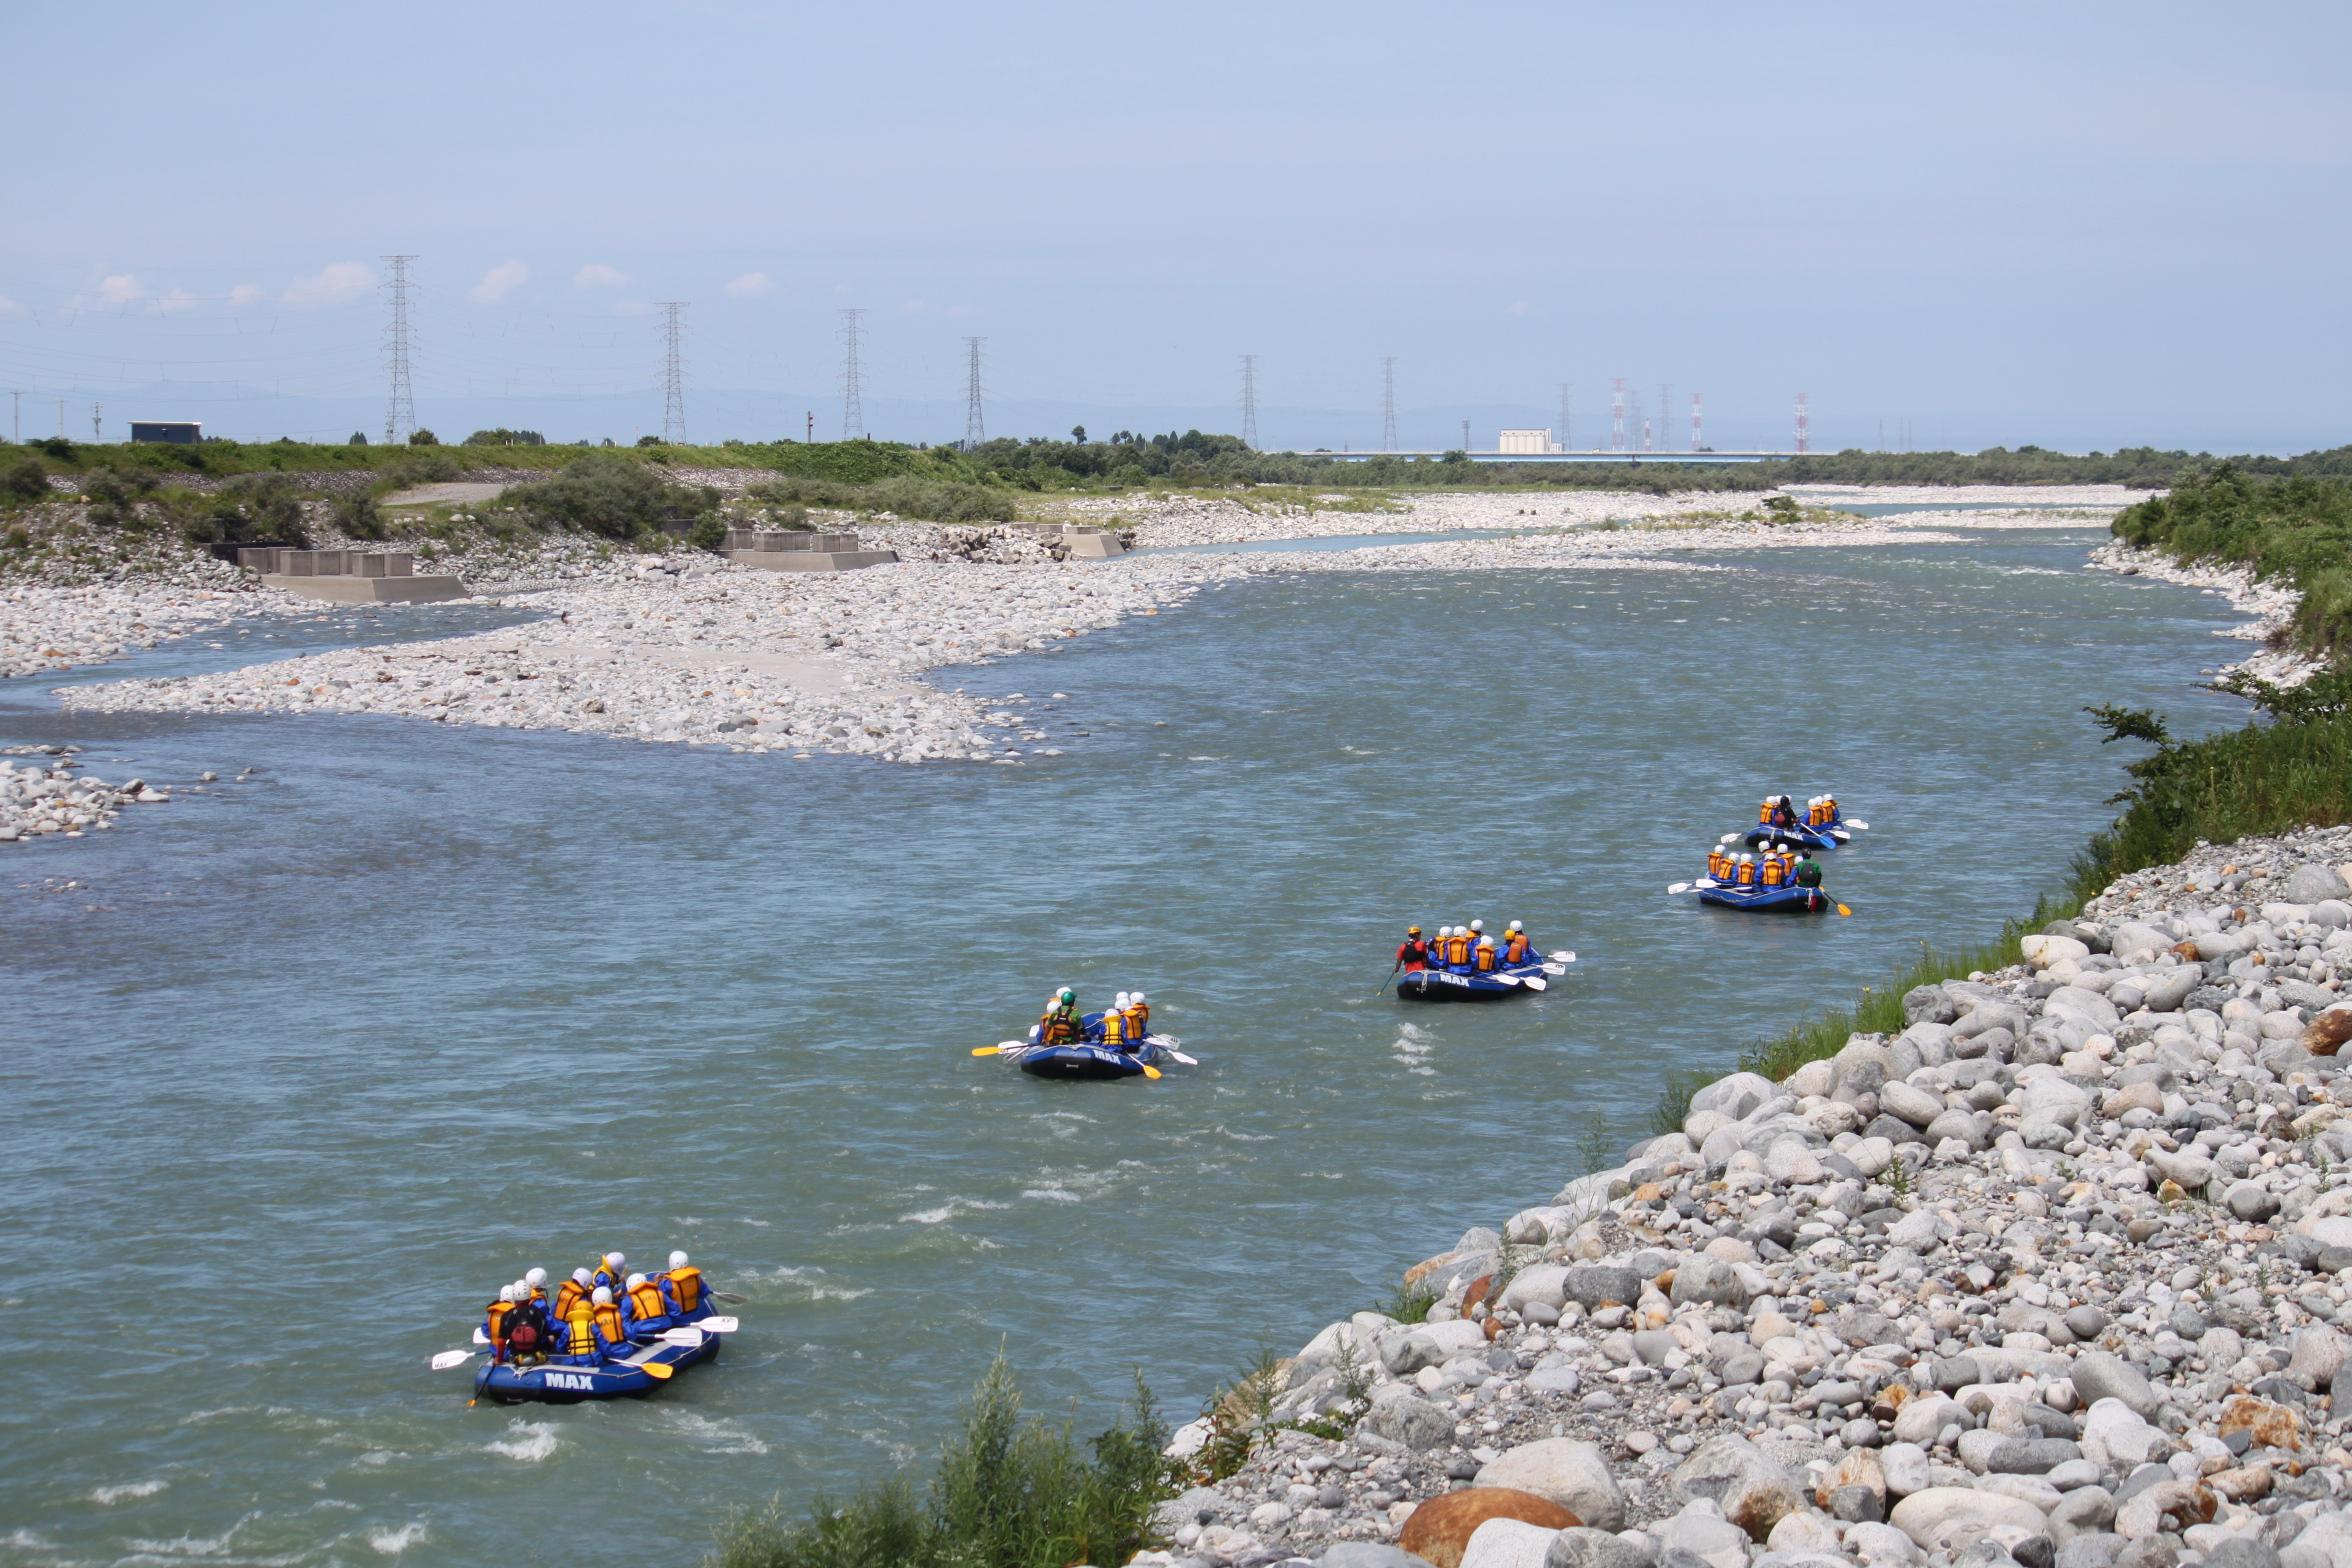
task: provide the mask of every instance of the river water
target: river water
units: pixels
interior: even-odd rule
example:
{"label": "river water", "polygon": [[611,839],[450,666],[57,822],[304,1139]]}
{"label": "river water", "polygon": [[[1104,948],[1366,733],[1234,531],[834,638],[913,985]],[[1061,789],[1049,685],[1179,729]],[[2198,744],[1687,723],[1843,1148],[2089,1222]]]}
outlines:
{"label": "river water", "polygon": [[[809,1498],[921,1464],[1000,1343],[1038,1404],[1100,1425],[1139,1366],[1179,1416],[1262,1345],[1288,1350],[1475,1223],[1496,1223],[1643,1131],[1664,1069],[1727,1066],[1744,1042],[1881,974],[1920,942],[1977,939],[2054,882],[2122,779],[2081,704],[2155,703],[2190,731],[2240,717],[2193,682],[2232,651],[2217,598],[2079,569],[2093,532],[2012,532],[1934,544],[1721,557],[1720,569],[1263,578],[1043,654],[951,675],[1036,717],[1065,753],[1017,768],[804,761],[372,718],[60,715],[28,684],[0,695],[0,740],[80,740],[97,776],[223,780],[82,841],[11,849],[0,862],[7,1043],[0,1051],[0,1220],[21,1347],[0,1417],[0,1561],[540,1562],[640,1540],[691,1553],[727,1505]],[[499,1284],[537,1263],[559,1275],[611,1246],[642,1262],[678,1245],[748,1303],[724,1357],[643,1404],[521,1413],[467,1405],[464,1375],[428,1372]],[[1875,829],[1825,864],[1853,918],[1763,920],[1663,896],[1767,789],[1830,788]],[[967,1052],[1022,1029],[1062,982],[1090,1003],[1137,985],[1204,1064],[1154,1083],[1044,1085]],[[1375,992],[1403,921],[1520,920],[1582,961],[1544,997],[1419,1011]],[[194,668],[395,624],[435,635],[500,613],[456,607],[255,627],[146,654],[90,678]]]}

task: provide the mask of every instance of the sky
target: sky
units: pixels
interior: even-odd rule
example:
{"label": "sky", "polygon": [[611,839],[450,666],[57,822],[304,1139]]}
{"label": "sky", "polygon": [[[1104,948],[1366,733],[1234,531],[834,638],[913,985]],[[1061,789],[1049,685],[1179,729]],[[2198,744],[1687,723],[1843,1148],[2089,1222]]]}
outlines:
{"label": "sky", "polygon": [[2352,248],[2352,8],[2340,4],[1976,3],[1964,7],[1500,4],[637,5],[62,5],[8,4],[10,155],[0,221],[0,390],[20,390],[23,433],[89,435],[120,439],[126,417],[194,417],[233,437],[381,435],[386,408],[384,255],[411,253],[416,417],[448,438],[485,423],[625,439],[663,428],[661,300],[682,300],[687,433],[695,440],[841,434],[841,308],[862,307],[865,426],[880,438],[953,441],[965,432],[966,336],[982,336],[989,435],[1240,426],[1241,355],[1255,353],[1261,446],[1378,446],[1384,357],[1395,356],[1401,445],[1490,447],[1500,425],[1554,426],[1568,385],[1573,446],[1605,445],[1615,377],[1655,420],[1660,384],[1673,388],[1657,444],[1682,448],[1696,391],[1711,446],[1787,446],[1796,393],[1809,394],[1815,449],[1878,446],[2299,450],[2351,442]]}

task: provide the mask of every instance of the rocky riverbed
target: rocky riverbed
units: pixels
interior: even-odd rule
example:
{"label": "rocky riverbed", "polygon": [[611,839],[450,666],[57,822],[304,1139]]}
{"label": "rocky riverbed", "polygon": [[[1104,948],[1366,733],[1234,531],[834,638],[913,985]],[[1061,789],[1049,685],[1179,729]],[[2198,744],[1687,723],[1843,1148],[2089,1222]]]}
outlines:
{"label": "rocky riverbed", "polygon": [[[873,535],[910,557],[896,565],[838,574],[779,574],[719,562],[702,552],[636,557],[568,538],[529,558],[491,551],[445,563],[547,618],[531,625],[438,641],[333,651],[201,676],[72,687],[65,701],[78,708],[371,713],[804,754],[836,752],[899,760],[1020,760],[1040,737],[1020,716],[919,680],[925,672],[1030,650],[1180,605],[1201,590],[1271,573],[1620,568],[1698,570],[1707,553],[1953,539],[1913,520],[1820,517],[1795,522],[1687,511],[1689,501],[1659,502],[1648,520],[1595,527],[1574,508],[1614,510],[1625,498],[1572,496],[1542,503],[1570,507],[1559,516],[1529,516],[1523,497],[1483,495],[1417,498],[1409,517],[1443,516],[1448,533],[1478,526],[1522,531],[1346,550],[1158,551],[1101,562],[1056,562],[1028,531],[887,524]],[[1168,533],[1219,536],[1231,520],[1182,502]],[[1363,513],[1301,512],[1282,526],[1344,532],[1360,528]]]}
{"label": "rocky riverbed", "polygon": [[[1325,1436],[1286,1430],[1219,1484],[1190,1491],[1162,1512],[1176,1549],[1138,1562],[1582,1568],[1825,1568],[1963,1563],[1979,1568],[2341,1568],[2352,1563],[2351,1367],[2352,1085],[2338,1048],[2352,1036],[2352,830],[2329,829],[2214,849],[2124,879],[2028,946],[2027,964],[1912,991],[1899,1036],[1860,1035],[1779,1083],[1740,1072],[1700,1090],[1680,1127],[1409,1272],[1436,1296],[1423,1323],[1363,1311],[1331,1324],[1278,1369],[1274,1418],[1338,1422]],[[1211,1436],[1198,1422],[1177,1440],[1190,1453]]]}
{"label": "rocky riverbed", "polygon": [[9,748],[8,755],[35,756],[50,760],[21,766],[0,760],[0,844],[28,843],[54,834],[70,838],[111,827],[123,808],[133,804],[162,804],[171,799],[168,789],[153,788],[137,777],[119,785],[72,773],[79,748],[45,745]]}
{"label": "rocky riverbed", "polygon": [[2101,546],[2091,554],[2092,567],[2203,588],[2219,594],[2250,620],[2221,634],[2262,644],[2259,650],[2224,667],[2222,674],[2242,673],[2284,688],[2305,683],[2322,665],[2290,644],[2288,634],[2300,597],[2289,584],[2259,579],[2247,568],[2215,562],[2179,563],[2156,551],[2136,549],[2117,540]]}

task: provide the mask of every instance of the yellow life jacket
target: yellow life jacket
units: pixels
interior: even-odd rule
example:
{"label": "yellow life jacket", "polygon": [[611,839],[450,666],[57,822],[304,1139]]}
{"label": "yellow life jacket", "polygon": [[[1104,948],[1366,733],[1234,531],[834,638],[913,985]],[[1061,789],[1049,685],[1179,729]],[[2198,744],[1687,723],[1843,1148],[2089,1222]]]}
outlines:
{"label": "yellow life jacket", "polygon": [[1135,1004],[1125,1011],[1127,1039],[1139,1041],[1147,1037],[1150,1033],[1148,1004]]}
{"label": "yellow life jacket", "polygon": [[1101,1017],[1104,1045],[1116,1047],[1125,1039],[1126,1016],[1116,1008],[1105,1009]]}
{"label": "yellow life jacket", "polygon": [[1775,807],[1777,803],[1776,799],[1768,798],[1761,803],[1759,810],[1759,823],[1767,826],[1771,824]]}
{"label": "yellow life jacket", "polygon": [[486,1333],[494,1345],[502,1345],[506,1319],[515,1311],[515,1304],[503,1301],[495,1301],[489,1304],[486,1314]]}
{"label": "yellow life jacket", "polygon": [[585,1297],[575,1299],[572,1310],[563,1320],[558,1343],[561,1353],[569,1355],[595,1355],[598,1349],[593,1326],[594,1320],[592,1307]]}
{"label": "yellow life jacket", "polygon": [[666,1316],[668,1312],[668,1305],[655,1285],[649,1280],[627,1292],[631,1311],[638,1319]]}
{"label": "yellow life jacket", "polygon": [[675,1291],[682,1312],[693,1312],[700,1308],[703,1290],[703,1282],[698,1268],[687,1266],[669,1271],[662,1277],[668,1280]]}

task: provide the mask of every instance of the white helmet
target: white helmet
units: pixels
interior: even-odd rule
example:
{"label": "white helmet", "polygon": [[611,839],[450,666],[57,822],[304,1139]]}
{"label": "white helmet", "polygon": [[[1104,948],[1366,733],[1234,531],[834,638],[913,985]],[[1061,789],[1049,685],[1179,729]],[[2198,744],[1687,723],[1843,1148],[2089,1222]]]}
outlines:
{"label": "white helmet", "polygon": [[583,1286],[589,1285],[592,1277],[589,1270],[585,1268],[574,1269],[571,1277],[574,1283]]}
{"label": "white helmet", "polygon": [[608,1306],[612,1304],[613,1299],[611,1291],[608,1287],[599,1286],[594,1290],[592,1298],[593,1304],[600,1306]]}
{"label": "white helmet", "polygon": [[1743,852],[1739,859],[1744,863],[1751,862],[1756,858],[1752,853]]}
{"label": "white helmet", "polygon": [[516,1299],[514,1287],[510,1284],[500,1288],[497,1299],[502,1303],[512,1305]]}
{"label": "white helmet", "polygon": [[1147,999],[1143,992],[1138,991],[1131,994],[1131,1002],[1135,1005],[1144,1005]]}
{"label": "white helmet", "polygon": [[617,1250],[605,1255],[604,1262],[608,1269],[617,1274],[623,1271],[626,1265],[625,1255]]}
{"label": "white helmet", "polygon": [[1492,936],[1481,936],[1477,945],[1481,948],[1490,949],[1495,945]]}
{"label": "white helmet", "polygon": [[1507,923],[1507,932],[1512,933],[1516,933],[1522,931],[1522,922],[1515,919]]}
{"label": "white helmet", "polygon": [[1114,1009],[1123,1010],[1131,1004],[1129,993],[1123,991],[1116,993],[1114,1001]]}
{"label": "white helmet", "polygon": [[689,1261],[688,1253],[678,1250],[674,1250],[669,1254],[668,1267],[673,1270],[686,1267]]}
{"label": "white helmet", "polygon": [[629,1274],[626,1283],[626,1289],[633,1291],[642,1286],[646,1283],[646,1276],[641,1272]]}
{"label": "white helmet", "polygon": [[545,1269],[540,1267],[532,1267],[527,1272],[524,1278],[527,1285],[535,1289],[544,1287],[547,1277]]}
{"label": "white helmet", "polygon": [[514,1299],[518,1302],[528,1300],[532,1294],[532,1289],[527,1280],[518,1279],[511,1287],[514,1292]]}
{"label": "white helmet", "polygon": [[1475,919],[1470,922],[1469,930],[1473,933],[1478,933],[1483,932],[1483,920]]}

